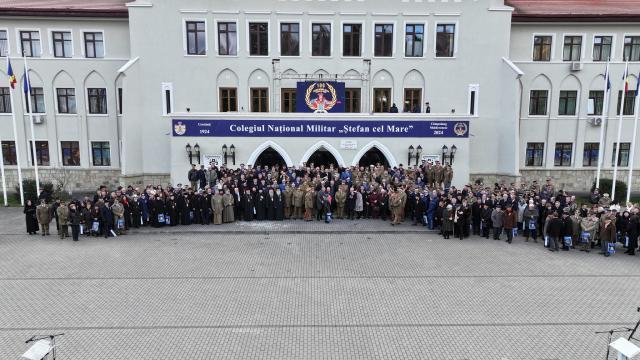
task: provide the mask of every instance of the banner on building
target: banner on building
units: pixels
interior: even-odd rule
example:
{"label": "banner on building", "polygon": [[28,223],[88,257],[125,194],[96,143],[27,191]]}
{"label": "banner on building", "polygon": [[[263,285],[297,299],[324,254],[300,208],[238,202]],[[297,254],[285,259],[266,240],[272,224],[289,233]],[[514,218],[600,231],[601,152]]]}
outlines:
{"label": "banner on building", "polygon": [[315,113],[340,113],[345,111],[345,83],[339,82],[307,81],[307,82],[297,82],[296,101],[296,112]]}
{"label": "banner on building", "polygon": [[245,119],[235,120],[188,120],[172,119],[173,136],[178,137],[318,137],[359,137],[420,138],[469,138],[469,121],[434,121],[412,120],[373,120],[367,121],[345,120],[315,120],[311,119],[297,120],[271,120],[263,119],[249,120]]}

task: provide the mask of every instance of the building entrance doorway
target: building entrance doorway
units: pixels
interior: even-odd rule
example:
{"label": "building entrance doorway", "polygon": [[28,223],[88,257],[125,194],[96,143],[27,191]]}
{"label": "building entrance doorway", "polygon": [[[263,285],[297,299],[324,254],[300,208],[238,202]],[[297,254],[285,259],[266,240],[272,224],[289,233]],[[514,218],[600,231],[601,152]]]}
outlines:
{"label": "building entrance doorway", "polygon": [[359,161],[359,166],[363,166],[367,167],[371,165],[375,165],[380,164],[387,168],[389,167],[389,163],[387,159],[381,151],[377,147],[373,147],[363,155]]}
{"label": "building entrance doorway", "polygon": [[256,160],[254,167],[263,166],[271,167],[278,164],[281,168],[286,166],[286,163],[283,157],[273,148],[269,147],[262,152]]}
{"label": "building entrance doorway", "polygon": [[338,162],[331,152],[323,148],[320,148],[312,154],[309,158],[306,163],[307,166],[311,166],[312,162],[314,167],[318,167],[323,165],[328,168],[332,163],[336,169],[338,166]]}

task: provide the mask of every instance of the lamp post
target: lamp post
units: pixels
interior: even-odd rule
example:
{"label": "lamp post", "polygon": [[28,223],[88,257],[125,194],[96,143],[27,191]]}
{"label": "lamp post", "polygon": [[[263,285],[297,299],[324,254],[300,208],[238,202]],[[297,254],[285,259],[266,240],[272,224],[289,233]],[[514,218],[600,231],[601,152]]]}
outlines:
{"label": "lamp post", "polygon": [[190,144],[188,142],[185,148],[187,153],[188,160],[189,158],[189,163],[192,164],[192,148]]}
{"label": "lamp post", "polygon": [[410,167],[411,161],[414,155],[414,153],[415,149],[414,149],[413,145],[410,145],[408,149],[408,159],[407,166]]}
{"label": "lamp post", "polygon": [[222,150],[224,161],[225,162],[223,162],[226,167],[227,164],[227,155],[228,157],[227,149],[227,145],[223,143]]}
{"label": "lamp post", "polygon": [[232,143],[229,149],[230,149],[230,154],[232,158],[232,163],[235,167],[236,162],[235,155],[235,147]]}
{"label": "lamp post", "polygon": [[446,164],[447,155],[449,150],[447,146],[445,145],[443,145],[442,150],[442,163],[443,165]]}
{"label": "lamp post", "polygon": [[419,159],[422,152],[422,148],[421,145],[418,145],[416,149],[416,166],[420,165],[419,164]]}
{"label": "lamp post", "polygon": [[194,145],[194,149],[196,160],[197,158],[197,163],[200,164],[200,148],[198,144],[197,143]]}
{"label": "lamp post", "polygon": [[451,150],[450,158],[450,162],[449,165],[453,165],[454,159],[454,157],[457,151],[457,147],[454,145],[452,145]]}

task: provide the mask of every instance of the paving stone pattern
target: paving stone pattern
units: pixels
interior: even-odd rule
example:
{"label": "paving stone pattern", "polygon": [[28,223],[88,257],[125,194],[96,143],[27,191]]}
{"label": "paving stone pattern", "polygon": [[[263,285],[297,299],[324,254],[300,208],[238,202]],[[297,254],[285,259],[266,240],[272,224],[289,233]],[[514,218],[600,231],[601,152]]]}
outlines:
{"label": "paving stone pattern", "polygon": [[[444,240],[436,234],[404,225],[390,232],[382,222],[334,222],[335,231],[324,232],[321,223],[301,223],[286,230],[287,223],[260,226],[228,225],[181,233],[179,227],[169,233],[146,229],[116,238],[82,238],[80,242],[49,237],[22,235],[22,214],[15,210],[0,209],[0,359],[17,359],[29,347],[23,342],[33,334],[66,333],[59,340],[59,360],[80,359],[592,359],[604,357],[607,337],[593,332],[632,325],[640,315],[634,311],[640,303],[640,258],[617,254],[609,258],[577,251],[550,253],[539,244],[516,240],[514,244],[478,238]],[[341,234],[350,228],[358,231]]]}

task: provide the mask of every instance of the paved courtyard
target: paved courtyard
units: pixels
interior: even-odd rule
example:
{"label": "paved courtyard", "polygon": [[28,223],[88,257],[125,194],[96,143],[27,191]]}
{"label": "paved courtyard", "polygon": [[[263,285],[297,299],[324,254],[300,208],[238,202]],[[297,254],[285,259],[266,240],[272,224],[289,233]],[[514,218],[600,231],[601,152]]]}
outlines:
{"label": "paved courtyard", "polygon": [[550,254],[540,245],[517,240],[514,244],[482,239],[446,240],[421,228],[404,225],[396,228],[378,221],[337,221],[327,227],[318,222],[185,227],[161,231],[145,229],[117,238],[84,238],[79,242],[24,235],[23,215],[17,209],[0,209],[0,359],[18,359],[28,346],[23,342],[34,334],[65,333],[59,340],[59,359],[511,359],[603,359],[607,337],[593,332],[633,325],[640,315],[635,312],[640,300],[640,258],[617,254],[611,258],[575,251]]}

